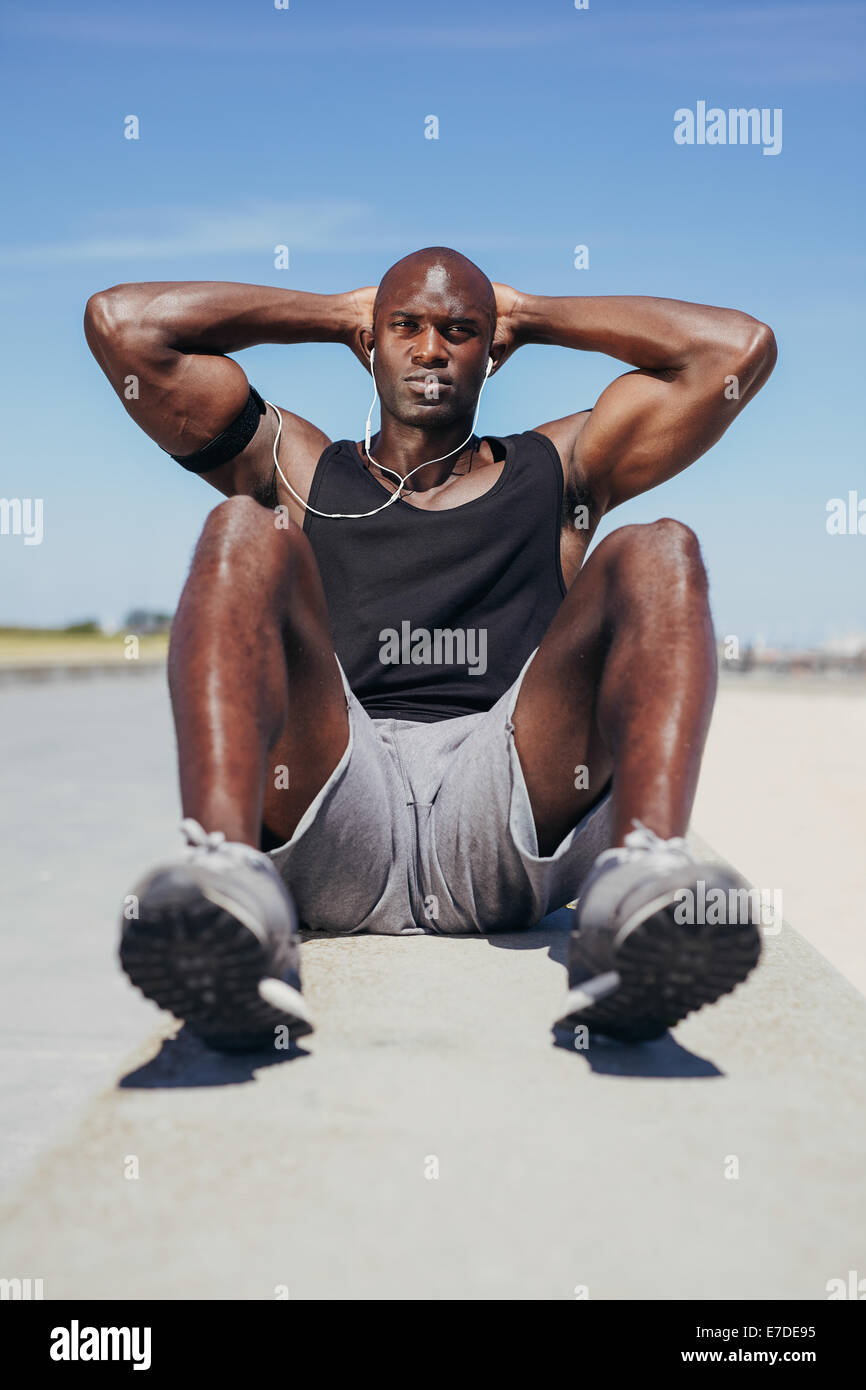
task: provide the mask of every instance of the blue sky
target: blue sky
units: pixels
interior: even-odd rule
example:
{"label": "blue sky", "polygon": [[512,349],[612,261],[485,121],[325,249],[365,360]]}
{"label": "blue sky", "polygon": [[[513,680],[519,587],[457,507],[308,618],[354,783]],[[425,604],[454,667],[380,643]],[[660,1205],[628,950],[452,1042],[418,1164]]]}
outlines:
{"label": "blue sky", "polygon": [[[0,238],[1,367],[5,397],[1,495],[44,498],[44,542],[0,535],[0,623],[61,623],[88,616],[119,620],[133,605],[173,609],[202,520],[219,497],[201,481],[185,474],[129,421],[86,348],[80,318],[89,293],[129,280],[222,279],[330,291],[376,282],[390,262],[417,246],[444,243],[463,249],[495,279],[546,294],[655,294],[743,308],[773,325],[781,348],[777,372],[719,445],[682,477],[613,513],[604,527],[673,514],[698,530],[710,571],[718,631],[793,643],[866,631],[866,535],[830,536],[825,528],[827,499],[866,489],[862,435],[863,319],[862,183],[864,6],[858,3],[710,3],[594,0],[581,12],[568,0],[483,0],[432,6],[293,0],[284,12],[265,0],[58,4],[6,5],[2,49],[3,182],[7,197]],[[368,377],[344,347],[258,347],[237,355],[258,390],[315,421],[332,437],[360,437],[369,401]],[[479,429],[507,434],[590,404],[622,367],[599,355],[533,347],[519,353],[486,389]],[[783,147],[774,158],[755,146],[677,146],[673,112],[701,100],[710,106],[783,108]],[[573,247],[589,245],[590,269],[573,268]],[[140,117],[140,140],[122,138],[128,114]],[[290,247],[290,269],[274,269],[274,246]],[[423,138],[429,114],[439,116],[439,140]]]}

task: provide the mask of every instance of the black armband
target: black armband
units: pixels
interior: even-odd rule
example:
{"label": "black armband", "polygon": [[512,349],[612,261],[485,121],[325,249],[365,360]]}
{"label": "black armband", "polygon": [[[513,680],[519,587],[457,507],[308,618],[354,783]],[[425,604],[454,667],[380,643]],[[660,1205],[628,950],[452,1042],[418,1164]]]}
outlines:
{"label": "black armband", "polygon": [[213,440],[194,453],[183,456],[171,454],[172,458],[187,470],[197,473],[204,473],[229,461],[240,453],[250,441],[257,430],[260,418],[266,411],[265,401],[252,386],[246,404],[238,416]]}

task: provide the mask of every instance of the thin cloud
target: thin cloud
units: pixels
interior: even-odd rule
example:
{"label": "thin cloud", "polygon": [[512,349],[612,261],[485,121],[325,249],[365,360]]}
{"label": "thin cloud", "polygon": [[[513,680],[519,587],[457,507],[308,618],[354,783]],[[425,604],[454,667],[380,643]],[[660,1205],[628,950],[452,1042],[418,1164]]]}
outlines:
{"label": "thin cloud", "polygon": [[862,75],[863,5],[832,0],[819,6],[811,3],[770,6],[687,8],[655,5],[650,9],[588,10],[554,22],[508,23],[503,15],[489,24],[463,24],[451,12],[438,24],[334,24],[325,28],[306,24],[290,11],[244,16],[244,24],[231,29],[210,23],[142,18],[134,15],[31,13],[9,18],[6,33],[26,41],[98,44],[172,51],[274,53],[282,59],[297,55],[389,51],[446,50],[451,53],[543,48],[559,51],[568,46],[598,67],[626,68],[710,62],[734,75],[773,81],[806,82],[855,80]]}
{"label": "thin cloud", "polygon": [[[100,222],[112,229],[52,243],[0,246],[0,267],[14,268],[38,265],[43,269],[75,263],[178,261],[193,257],[248,255],[272,256],[275,245],[287,245],[290,253],[404,253],[418,246],[441,243],[443,237],[432,234],[429,228],[402,230],[389,222],[387,230],[378,229],[375,210],[361,201],[322,201],[296,202],[254,202],[241,211],[227,215],[222,207],[213,209],[160,207],[146,211],[106,211]],[[563,244],[561,237],[550,235],[529,237],[495,231],[490,235],[453,229],[445,239],[450,244],[482,253],[551,249]]]}
{"label": "thin cloud", "polygon": [[337,25],[320,29],[296,26],[275,13],[275,29],[269,15],[249,22],[245,14],[243,28],[222,31],[205,23],[198,25],[92,15],[35,15],[15,16],[7,26],[7,33],[24,38],[157,47],[216,52],[246,50],[261,54],[263,41],[289,53],[326,53],[337,50],[404,49],[440,47],[453,50],[455,46],[466,49],[513,48],[559,43],[573,33],[572,24],[509,26],[498,24],[459,29],[452,20],[435,26],[391,25],[378,27]]}
{"label": "thin cloud", "polygon": [[[67,264],[73,262],[174,259],[191,256],[270,252],[275,245],[287,245],[291,250],[314,250],[326,245],[348,247],[352,228],[369,219],[370,209],[363,203],[346,201],[275,203],[259,202],[248,206],[244,211],[227,215],[224,210],[187,209],[161,210],[159,214],[135,212],[113,220],[129,224],[107,235],[87,235],[61,242],[0,247],[0,264],[8,266]],[[151,221],[150,231],[141,229],[143,216]]]}

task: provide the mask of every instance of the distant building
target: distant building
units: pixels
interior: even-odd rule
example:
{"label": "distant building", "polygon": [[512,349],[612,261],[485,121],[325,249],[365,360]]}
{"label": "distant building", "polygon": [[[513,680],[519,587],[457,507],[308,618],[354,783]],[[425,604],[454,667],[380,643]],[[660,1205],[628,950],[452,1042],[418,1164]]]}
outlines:
{"label": "distant building", "polygon": [[866,676],[866,635],[854,634],[849,637],[834,639],[814,648],[775,647],[762,640],[745,647],[738,658],[732,659],[722,641],[717,644],[720,668],[724,670],[744,674],[750,671],[767,672],[778,674],[845,674]]}

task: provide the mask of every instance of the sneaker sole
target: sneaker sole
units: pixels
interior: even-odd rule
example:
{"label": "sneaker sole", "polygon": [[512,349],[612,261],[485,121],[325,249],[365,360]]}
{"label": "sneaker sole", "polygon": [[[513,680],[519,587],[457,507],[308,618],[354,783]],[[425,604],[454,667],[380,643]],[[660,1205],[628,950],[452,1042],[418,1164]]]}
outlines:
{"label": "sneaker sole", "polygon": [[314,1031],[309,1011],[298,987],[270,977],[270,954],[254,932],[225,908],[198,892],[186,900],[152,909],[143,900],[140,918],[124,922],[119,954],[123,970],[143,995],[184,1022],[210,1046],[222,1051],[244,1051],[275,1047],[277,1027],[286,1027],[290,1040]]}
{"label": "sneaker sole", "polygon": [[[743,982],[758,962],[762,948],[759,930],[753,923],[686,925],[673,920],[674,894],[642,911],[647,914],[625,925],[618,934],[613,969],[569,990],[563,1014],[554,1025],[555,1031],[583,1026],[624,1042],[639,1042],[657,1039],[692,1012],[719,999]],[[576,938],[576,956],[580,964],[579,936]]]}

